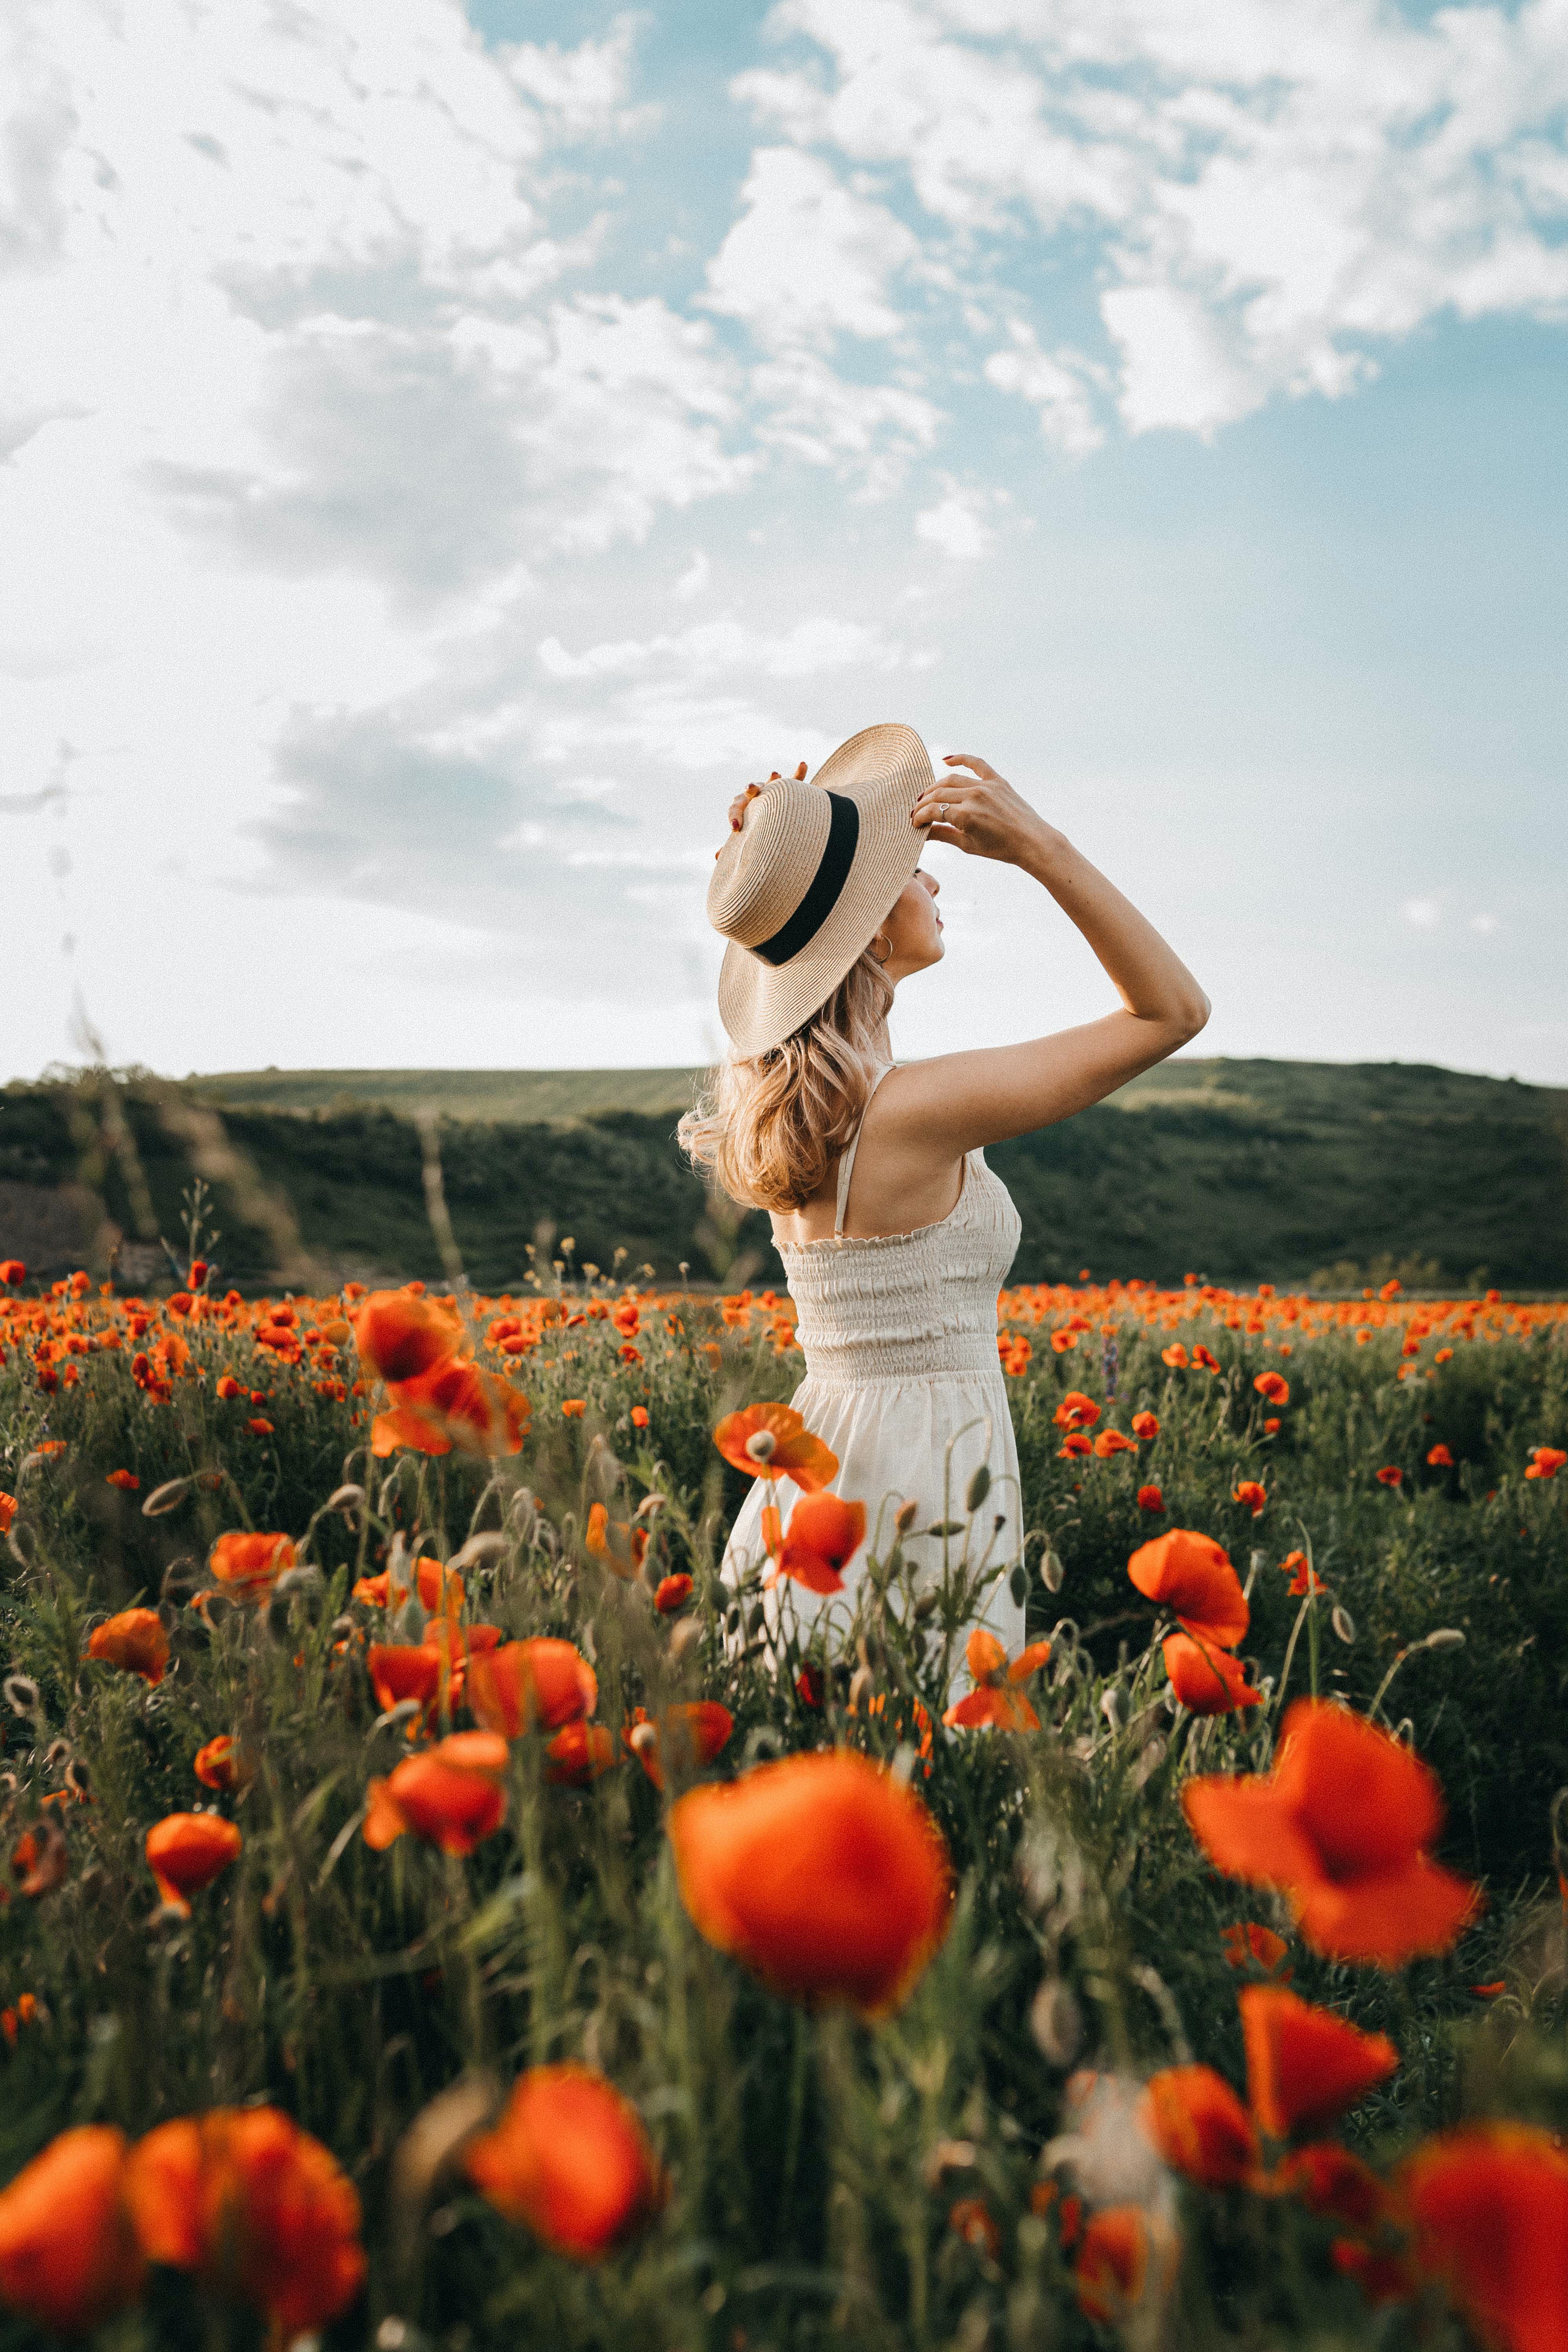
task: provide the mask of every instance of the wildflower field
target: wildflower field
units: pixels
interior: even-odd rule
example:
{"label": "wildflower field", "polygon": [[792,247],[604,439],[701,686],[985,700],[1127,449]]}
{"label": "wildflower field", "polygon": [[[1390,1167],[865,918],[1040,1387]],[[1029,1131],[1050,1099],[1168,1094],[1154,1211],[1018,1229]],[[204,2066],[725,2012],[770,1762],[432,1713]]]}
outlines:
{"label": "wildflower field", "polygon": [[[1383,1295],[1344,1302],[1116,1284],[1005,1292],[1000,1342],[1022,1454],[1026,1560],[997,1560],[984,1478],[922,1528],[889,1497],[835,1496],[833,1459],[787,1406],[802,1369],[786,1297],[642,1292],[561,1259],[520,1296],[214,1297],[199,1261],[173,1297],[141,1300],[0,1265],[0,2347],[344,2347],[764,2352],[764,2347],[1478,2347],[1561,2352],[1568,2333],[1568,2010],[1558,1790],[1568,1782],[1568,1307]],[[802,1498],[735,1589],[719,1579],[726,1528],[754,1476]],[[1027,1583],[1028,1644],[1018,1658],[964,1629],[992,1578]],[[795,1628],[796,1587],[833,1593],[858,1556],[829,1646]]]}

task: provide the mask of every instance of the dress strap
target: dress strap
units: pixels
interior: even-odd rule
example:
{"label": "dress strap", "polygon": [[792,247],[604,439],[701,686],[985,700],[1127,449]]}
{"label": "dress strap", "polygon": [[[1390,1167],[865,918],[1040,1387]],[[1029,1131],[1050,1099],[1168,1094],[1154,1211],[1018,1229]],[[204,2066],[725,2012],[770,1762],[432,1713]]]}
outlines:
{"label": "dress strap", "polygon": [[840,1160],[837,1179],[835,1239],[842,1238],[850,1184],[865,1116],[876,1091],[882,1080],[896,1065],[890,1063],[880,1066],[871,1083],[859,1123]]}

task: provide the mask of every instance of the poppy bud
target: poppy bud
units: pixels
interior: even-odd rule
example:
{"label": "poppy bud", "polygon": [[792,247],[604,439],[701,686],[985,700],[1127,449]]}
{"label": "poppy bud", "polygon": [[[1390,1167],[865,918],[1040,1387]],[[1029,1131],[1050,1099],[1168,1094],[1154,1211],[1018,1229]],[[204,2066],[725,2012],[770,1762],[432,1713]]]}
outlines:
{"label": "poppy bud", "polygon": [[1030,2033],[1051,2065],[1064,2069],[1071,2064],[1081,2045],[1083,2030],[1080,2009],[1069,1987],[1058,1979],[1046,1979],[1038,1988],[1029,2009]]}
{"label": "poppy bud", "polygon": [[1061,1591],[1065,1575],[1063,1564],[1054,1549],[1047,1549],[1042,1564],[1042,1578],[1047,1591],[1054,1594]]}
{"label": "poppy bud", "polygon": [[940,1606],[941,1595],[939,1591],[933,1589],[923,1593],[916,1600],[912,1613],[916,1623],[925,1623]]}
{"label": "poppy bud", "polygon": [[25,1717],[37,1716],[40,1704],[40,1696],[37,1685],[29,1677],[20,1674],[12,1674],[5,1678],[3,1685],[5,1700],[15,1713]]}
{"label": "poppy bud", "polygon": [[1341,1605],[1336,1605],[1331,1613],[1331,1621],[1333,1632],[1339,1640],[1347,1645],[1354,1644],[1356,1637],[1356,1630],[1353,1620],[1346,1610]]}
{"label": "poppy bud", "polygon": [[913,1499],[903,1502],[895,1517],[895,1530],[900,1537],[907,1535],[912,1528],[918,1513],[918,1505]]}
{"label": "poppy bud", "polygon": [[1439,1651],[1452,1649],[1466,1645],[1466,1635],[1461,1630],[1455,1628],[1443,1628],[1436,1630],[1426,1637],[1422,1646],[1430,1651]]}
{"label": "poppy bud", "polygon": [[1012,1569],[1009,1580],[1009,1591],[1016,1605],[1022,1607],[1026,1601],[1029,1587],[1029,1580],[1026,1570],[1020,1562]]}
{"label": "poppy bud", "polygon": [[1108,1688],[1102,1694],[1100,1704],[1100,1710],[1113,1732],[1121,1729],[1124,1718],[1122,1694],[1117,1688]]}
{"label": "poppy bud", "polygon": [[974,1471],[969,1482],[965,1497],[965,1510],[972,1514],[980,1508],[990,1491],[992,1481],[989,1466],[983,1462]]}
{"label": "poppy bud", "polygon": [[164,1515],[177,1507],[191,1481],[185,1477],[163,1483],[150,1493],[142,1505],[142,1515],[150,1517]]}
{"label": "poppy bud", "polygon": [[350,1483],[339,1486],[329,1498],[325,1508],[342,1510],[347,1515],[365,1503],[364,1488],[357,1484]]}

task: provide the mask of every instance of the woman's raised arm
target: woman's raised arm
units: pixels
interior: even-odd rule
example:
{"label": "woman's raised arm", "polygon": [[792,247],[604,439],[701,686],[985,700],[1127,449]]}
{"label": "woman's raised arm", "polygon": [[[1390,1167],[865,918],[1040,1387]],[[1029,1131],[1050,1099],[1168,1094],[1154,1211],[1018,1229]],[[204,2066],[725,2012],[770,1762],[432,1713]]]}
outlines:
{"label": "woman's raised arm", "polygon": [[901,1068],[883,1114],[884,1124],[934,1122],[943,1144],[962,1151],[1019,1135],[1081,1110],[1178,1049],[1204,1027],[1210,1009],[1205,995],[1173,950],[1126,898],[982,759],[952,753],[945,765],[973,772],[938,779],[911,813],[916,825],[930,825],[930,840],[1019,866],[1041,883],[1084,936],[1121,998],[1122,1009],[1094,1022],[1019,1045],[950,1055]]}

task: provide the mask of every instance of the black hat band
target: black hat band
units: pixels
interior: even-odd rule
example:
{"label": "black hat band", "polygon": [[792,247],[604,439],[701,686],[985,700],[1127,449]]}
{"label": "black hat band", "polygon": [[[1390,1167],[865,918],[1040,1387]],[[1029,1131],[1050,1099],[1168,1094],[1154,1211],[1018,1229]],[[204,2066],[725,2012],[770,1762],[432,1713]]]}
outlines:
{"label": "black hat band", "polygon": [[859,809],[855,800],[828,792],[831,811],[829,831],[815,877],[790,919],[770,938],[751,951],[775,968],[787,962],[813,940],[838,900],[849,874],[859,832]]}

